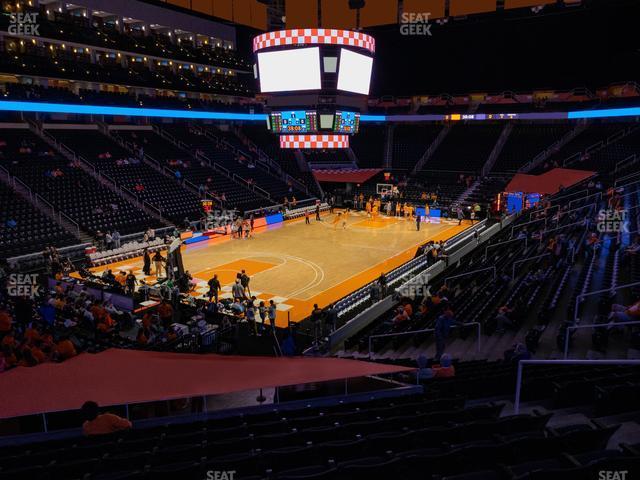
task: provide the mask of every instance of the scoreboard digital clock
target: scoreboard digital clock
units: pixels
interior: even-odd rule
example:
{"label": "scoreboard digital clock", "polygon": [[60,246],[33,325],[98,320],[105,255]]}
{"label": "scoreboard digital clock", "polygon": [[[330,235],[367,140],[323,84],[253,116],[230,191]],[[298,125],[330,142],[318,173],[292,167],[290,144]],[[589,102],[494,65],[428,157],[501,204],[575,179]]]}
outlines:
{"label": "scoreboard digital clock", "polygon": [[334,121],[333,131],[336,133],[355,134],[358,133],[360,120],[360,114],[356,112],[342,111],[336,111]]}
{"label": "scoreboard digital clock", "polygon": [[317,115],[315,111],[293,110],[295,111],[290,111],[274,112],[270,114],[270,128],[275,133],[291,134],[298,133],[313,133],[317,131]]}

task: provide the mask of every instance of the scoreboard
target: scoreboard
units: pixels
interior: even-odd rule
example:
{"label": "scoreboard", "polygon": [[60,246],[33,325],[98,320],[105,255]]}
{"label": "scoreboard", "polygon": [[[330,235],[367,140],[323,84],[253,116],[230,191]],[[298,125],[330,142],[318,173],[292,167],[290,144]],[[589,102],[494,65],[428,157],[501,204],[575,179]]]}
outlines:
{"label": "scoreboard", "polygon": [[338,111],[335,113],[333,129],[335,133],[356,134],[359,130],[360,117],[360,113],[354,112],[342,111]]}
{"label": "scoreboard", "polygon": [[295,110],[290,111],[274,112],[269,115],[270,129],[275,133],[283,133],[288,134],[301,133],[312,133],[317,131],[317,115],[315,111]]}

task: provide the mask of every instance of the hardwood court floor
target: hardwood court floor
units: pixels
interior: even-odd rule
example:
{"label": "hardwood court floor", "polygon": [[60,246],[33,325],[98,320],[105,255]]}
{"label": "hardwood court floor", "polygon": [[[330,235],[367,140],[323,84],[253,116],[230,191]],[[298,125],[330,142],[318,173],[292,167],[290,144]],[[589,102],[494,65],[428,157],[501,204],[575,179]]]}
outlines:
{"label": "hardwood court floor", "polygon": [[[206,281],[216,273],[223,284],[223,296],[230,296],[229,291],[237,273],[244,268],[251,277],[251,293],[266,303],[273,298],[278,306],[277,325],[286,327],[288,315],[292,321],[300,321],[309,315],[315,302],[322,308],[414,257],[417,247],[429,240],[445,240],[466,229],[469,225],[458,226],[456,222],[422,224],[418,233],[413,220],[380,217],[375,221],[367,218],[364,213],[350,213],[345,230],[341,222],[334,227],[332,214],[324,216],[321,222],[311,221],[311,225],[306,225],[302,219],[262,228],[250,239],[234,239],[223,237],[183,247],[183,261],[185,268],[200,282],[194,295],[200,295],[207,292]],[[134,259],[108,266],[115,271],[122,269],[133,270],[140,274],[141,259]],[[155,277],[146,277],[146,281],[154,281]],[[95,271],[102,271],[106,267],[98,267]]]}

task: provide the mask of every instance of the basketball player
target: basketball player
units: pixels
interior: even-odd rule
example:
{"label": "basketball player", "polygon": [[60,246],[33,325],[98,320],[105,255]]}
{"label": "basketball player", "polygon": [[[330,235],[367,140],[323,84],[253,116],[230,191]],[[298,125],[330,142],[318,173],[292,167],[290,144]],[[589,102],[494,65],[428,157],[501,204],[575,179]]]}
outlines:
{"label": "basketball player", "polygon": [[425,223],[429,223],[430,221],[430,208],[428,203],[425,203]]}
{"label": "basketball player", "polygon": [[347,208],[344,213],[342,217],[342,225],[343,229],[346,229],[347,224],[347,220],[350,212],[348,208]]}
{"label": "basketball player", "polygon": [[334,230],[335,230],[342,217],[342,212],[339,212],[337,216],[335,216],[332,223],[333,225]]}

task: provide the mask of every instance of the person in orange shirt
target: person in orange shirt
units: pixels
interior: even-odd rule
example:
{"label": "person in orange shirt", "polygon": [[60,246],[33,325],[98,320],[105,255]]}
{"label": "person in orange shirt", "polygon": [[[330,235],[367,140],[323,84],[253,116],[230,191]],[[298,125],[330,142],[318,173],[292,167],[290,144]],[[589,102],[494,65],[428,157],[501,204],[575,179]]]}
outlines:
{"label": "person in orange shirt", "polygon": [[38,363],[39,364],[44,363],[47,361],[47,357],[43,351],[40,347],[40,345],[34,345],[31,349],[31,353],[33,357]]}
{"label": "person in orange shirt", "polygon": [[111,316],[107,313],[104,317],[96,326],[97,330],[103,333],[107,333],[113,330],[115,326],[115,323]]}
{"label": "person in orange shirt", "polygon": [[411,303],[410,302],[406,302],[403,307],[408,316],[412,316],[413,314],[413,307]]}
{"label": "person in orange shirt", "polygon": [[144,314],[141,321],[144,329],[149,329],[151,326],[153,322],[153,318],[150,312],[148,311],[144,313]]}
{"label": "person in orange shirt", "polygon": [[433,376],[437,378],[449,378],[455,376],[455,368],[452,364],[450,356],[447,354],[443,354],[440,359],[440,364],[432,367]]}
{"label": "person in orange shirt", "polygon": [[120,284],[123,289],[127,286],[126,285],[127,274],[125,271],[121,271],[117,277],[116,276],[116,281]]}
{"label": "person in orange shirt", "polygon": [[12,328],[12,324],[13,320],[11,316],[8,312],[4,310],[0,310],[0,335],[4,334],[8,334]]}
{"label": "person in orange shirt", "polygon": [[12,349],[16,347],[17,343],[13,334],[9,333],[9,334],[5,335],[1,343],[2,347],[7,347]]}
{"label": "person in orange shirt", "polygon": [[41,339],[40,334],[36,328],[32,327],[25,329],[25,331],[24,336],[28,344],[32,345],[33,344]]}
{"label": "person in orange shirt", "polygon": [[95,323],[97,324],[102,322],[107,314],[106,310],[105,310],[100,301],[96,301],[90,310],[92,315],[93,315]]}
{"label": "person in orange shirt", "polygon": [[77,351],[73,343],[69,339],[65,339],[58,342],[56,348],[57,353],[60,360],[65,360],[73,357],[77,355]]}
{"label": "person in orange shirt", "polygon": [[111,413],[100,414],[98,404],[92,401],[88,401],[83,404],[81,411],[85,420],[82,426],[84,436],[104,435],[130,429],[133,424],[128,420]]}
{"label": "person in orange shirt", "polygon": [[145,332],[146,328],[140,328],[138,331],[137,335],[136,340],[139,345],[146,345],[148,342],[148,338]]}

